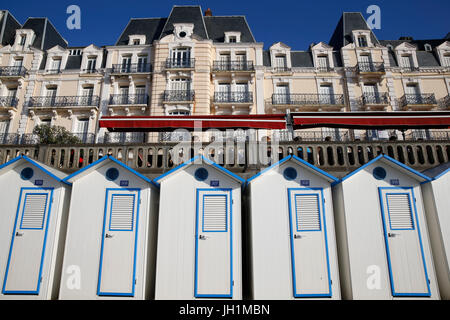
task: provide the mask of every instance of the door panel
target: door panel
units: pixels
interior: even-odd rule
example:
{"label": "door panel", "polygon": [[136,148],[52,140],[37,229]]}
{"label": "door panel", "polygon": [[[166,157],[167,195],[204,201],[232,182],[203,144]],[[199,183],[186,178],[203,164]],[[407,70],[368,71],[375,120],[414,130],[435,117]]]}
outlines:
{"label": "door panel", "polygon": [[38,295],[40,290],[42,271],[44,260],[48,225],[51,212],[51,207],[53,192],[53,188],[22,188],[20,193],[12,238],[2,291],[3,294],[19,294]]}
{"label": "door panel", "polygon": [[97,294],[103,296],[134,296],[135,290],[135,284],[137,241],[137,232],[139,215],[140,189],[106,189],[106,198],[100,262],[99,275]]}
{"label": "door panel", "polygon": [[194,293],[195,297],[232,297],[232,284],[233,280],[232,275],[232,202],[231,198],[232,194],[231,189],[197,189],[197,214],[196,237],[196,254],[195,277],[195,284]]}
{"label": "door panel", "polygon": [[412,188],[390,187],[380,187],[379,192],[384,229],[388,263],[390,275],[391,289],[393,296],[430,296],[430,290],[427,272],[418,222],[414,194]]}
{"label": "door panel", "polygon": [[326,227],[322,189],[306,188],[293,188],[288,190],[290,229],[291,256],[293,283],[293,291],[294,297],[332,297],[331,288],[328,251]]}

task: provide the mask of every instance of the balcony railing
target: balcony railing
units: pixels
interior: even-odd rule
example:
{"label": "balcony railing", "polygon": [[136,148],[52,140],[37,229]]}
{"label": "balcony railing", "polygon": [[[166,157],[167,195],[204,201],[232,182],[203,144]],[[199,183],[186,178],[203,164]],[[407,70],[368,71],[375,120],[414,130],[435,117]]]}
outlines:
{"label": "balcony railing", "polygon": [[104,136],[103,143],[108,143],[112,144],[117,143],[141,143],[145,142],[145,133],[141,132],[106,132]]}
{"label": "balcony railing", "polygon": [[87,69],[83,69],[82,72],[84,74],[89,74],[100,73],[100,70],[99,69],[95,69],[89,68]]}
{"label": "balcony railing", "polygon": [[16,107],[18,103],[18,99],[16,97],[8,96],[0,96],[0,107]]}
{"label": "balcony railing", "polygon": [[401,71],[406,72],[416,72],[420,71],[420,68],[419,67],[409,66],[400,66],[401,70]]}
{"label": "balcony railing", "polygon": [[148,95],[146,94],[128,94],[130,95],[122,94],[115,94],[110,96],[109,106],[110,105],[134,105],[143,104],[147,105],[148,103]]}
{"label": "balcony railing", "polygon": [[450,109],[450,95],[448,95],[444,97],[439,100],[438,103],[440,109]]}
{"label": "balcony railing", "polygon": [[176,59],[168,58],[166,61],[165,68],[168,69],[187,69],[194,68],[195,66],[195,59]]}
{"label": "balcony railing", "polygon": [[194,91],[192,90],[165,90],[163,96],[163,101],[168,102],[173,102],[186,101],[184,102],[194,101]]}
{"label": "balcony railing", "polygon": [[273,71],[277,73],[290,72],[291,72],[292,69],[286,66],[275,66],[274,68],[273,66]]}
{"label": "balcony railing", "polygon": [[434,94],[405,94],[404,96],[399,99],[399,105],[400,107],[404,107],[410,105],[436,105],[437,101]]}
{"label": "balcony railing", "polygon": [[15,145],[20,143],[20,136],[19,134],[11,133],[0,133],[0,144],[7,145]]}
{"label": "balcony railing", "polygon": [[93,106],[98,106],[100,101],[99,96],[57,96],[55,97],[39,96],[37,97],[31,97],[29,101],[29,107],[72,107]]}
{"label": "balcony railing", "polygon": [[93,133],[87,133],[84,132],[80,133],[72,133],[72,136],[76,137],[79,141],[79,143],[82,143],[91,144],[95,143],[95,134]]}
{"label": "balcony railing", "polygon": [[214,102],[217,103],[252,103],[253,101],[253,93],[248,91],[246,92],[215,92],[214,95]]}
{"label": "balcony railing", "polygon": [[149,63],[144,64],[142,63],[133,63],[131,64],[125,64],[127,65],[121,64],[113,64],[111,72],[114,73],[147,73],[152,71],[151,64]]}
{"label": "balcony railing", "polygon": [[385,72],[385,70],[384,63],[364,62],[358,62],[358,72],[363,73],[383,72]]}
{"label": "balcony railing", "polygon": [[254,68],[253,61],[214,61],[213,64],[213,71],[254,71]]}
{"label": "balcony railing", "polygon": [[0,67],[0,76],[6,77],[17,76],[21,77],[25,76],[27,70],[25,67],[19,66],[8,66],[4,67]]}
{"label": "balcony railing", "polygon": [[341,94],[272,94],[272,104],[275,105],[344,105],[344,96]]}
{"label": "balcony railing", "polygon": [[389,103],[388,94],[386,93],[378,93],[372,94],[364,93],[362,97],[361,98],[361,104],[364,105],[386,105]]}

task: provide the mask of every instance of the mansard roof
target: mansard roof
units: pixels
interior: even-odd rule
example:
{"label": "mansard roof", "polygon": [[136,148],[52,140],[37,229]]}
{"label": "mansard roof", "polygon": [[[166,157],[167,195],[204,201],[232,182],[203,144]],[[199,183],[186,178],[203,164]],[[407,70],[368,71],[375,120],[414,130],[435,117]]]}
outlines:
{"label": "mansard roof", "polygon": [[224,33],[230,31],[236,31],[241,33],[241,42],[246,43],[252,43],[256,42],[245,17],[246,16],[205,16],[204,19],[208,34],[209,38],[215,42],[224,42]]}
{"label": "mansard roof", "polygon": [[66,40],[62,37],[53,25],[48,18],[28,18],[22,28],[25,29],[29,29],[33,30],[35,34],[35,38],[32,45],[34,47],[41,50],[47,50],[57,45],[67,49],[68,44]]}
{"label": "mansard roof", "polygon": [[0,20],[0,45],[1,45],[5,46],[13,43],[14,41],[15,34],[17,29],[20,29],[22,26],[8,10],[1,10],[2,14]]}

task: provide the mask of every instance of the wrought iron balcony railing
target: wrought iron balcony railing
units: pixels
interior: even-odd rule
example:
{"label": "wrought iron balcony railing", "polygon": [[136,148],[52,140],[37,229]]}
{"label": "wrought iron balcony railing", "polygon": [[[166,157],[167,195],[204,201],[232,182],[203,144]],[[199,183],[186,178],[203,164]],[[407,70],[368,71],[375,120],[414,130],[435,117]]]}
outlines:
{"label": "wrought iron balcony railing", "polygon": [[166,61],[165,68],[168,69],[187,69],[194,68],[195,66],[195,59],[178,59],[168,58]]}
{"label": "wrought iron balcony railing", "polygon": [[127,65],[121,64],[113,64],[111,72],[114,73],[147,73],[152,71],[151,64],[149,63],[144,64],[142,63],[133,63],[131,64],[125,64]]}
{"label": "wrought iron balcony railing", "polygon": [[40,96],[36,97],[31,97],[29,101],[29,107],[72,107],[93,106],[98,106],[100,101],[99,96],[57,96],[53,97],[49,96]]}
{"label": "wrought iron balcony railing", "polygon": [[146,94],[115,94],[110,96],[109,106],[110,105],[140,105],[144,104],[147,105],[148,103],[148,95]]}
{"label": "wrought iron balcony railing", "polygon": [[450,95],[448,95],[444,97],[440,99],[439,98],[438,104],[440,109],[450,109]]}
{"label": "wrought iron balcony railing", "polygon": [[434,94],[405,94],[404,96],[400,98],[398,102],[400,107],[404,107],[410,105],[436,105],[437,101]]}
{"label": "wrought iron balcony railing", "polygon": [[57,74],[61,73],[61,69],[47,69],[45,72],[48,74]]}
{"label": "wrought iron balcony railing", "polygon": [[190,101],[194,101],[194,91],[192,90],[165,90],[163,96],[163,101],[170,102],[176,101],[174,102],[183,101],[187,102]]}
{"label": "wrought iron balcony railing", "polygon": [[344,96],[341,94],[272,94],[272,104],[275,105],[344,105]]}
{"label": "wrought iron balcony railing", "polygon": [[97,69],[87,68],[89,69],[84,69],[83,68],[82,73],[87,74],[101,73],[100,72],[100,71],[101,70]]}
{"label": "wrought iron balcony railing", "polygon": [[331,72],[335,70],[335,68],[327,66],[320,66],[316,67],[316,70],[319,72]]}
{"label": "wrought iron balcony railing", "polygon": [[215,92],[214,95],[214,102],[219,103],[252,103],[253,101],[253,93],[248,91],[244,92]]}
{"label": "wrought iron balcony railing", "polygon": [[11,133],[0,133],[0,144],[7,145],[12,145],[19,144],[20,142],[20,136],[19,134]]}
{"label": "wrought iron balcony railing", "polygon": [[287,72],[291,72],[292,69],[286,66],[275,66],[274,68],[273,66],[273,71],[277,73]]}
{"label": "wrought iron balcony railing", "polygon": [[114,143],[141,143],[145,142],[145,133],[141,132],[106,132],[104,136],[103,143],[109,143],[113,144]]}
{"label": "wrought iron balcony railing", "polygon": [[0,96],[0,107],[16,107],[18,103],[18,99],[16,97],[10,96]]}
{"label": "wrought iron balcony railing", "polygon": [[364,93],[362,97],[361,98],[361,104],[364,105],[386,105],[389,103],[388,94],[386,93],[378,93],[372,94]]}
{"label": "wrought iron balcony railing", "polygon": [[76,137],[79,141],[79,143],[82,143],[91,144],[95,143],[95,134],[93,133],[87,133],[84,132],[80,133],[72,133],[72,136]]}
{"label": "wrought iron balcony railing", "polygon": [[371,62],[358,62],[358,72],[363,73],[381,72],[385,72],[385,70],[384,63],[380,62],[379,63]]}
{"label": "wrought iron balcony railing", "polygon": [[254,68],[253,61],[214,61],[213,64],[213,71],[254,71]]}
{"label": "wrought iron balcony railing", "polygon": [[25,67],[19,66],[8,66],[4,67],[0,67],[0,76],[6,77],[17,76],[22,77],[26,75],[27,70]]}

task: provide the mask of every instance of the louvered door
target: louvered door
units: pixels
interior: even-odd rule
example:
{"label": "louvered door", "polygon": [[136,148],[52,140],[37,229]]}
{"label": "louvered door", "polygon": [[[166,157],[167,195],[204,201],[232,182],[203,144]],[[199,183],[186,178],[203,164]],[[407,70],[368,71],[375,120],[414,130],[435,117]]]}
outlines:
{"label": "louvered door", "polygon": [[232,191],[227,189],[197,189],[197,196],[196,256],[195,275],[195,297],[232,297],[232,259],[231,234],[232,236],[231,224],[232,220],[231,199]]}
{"label": "louvered door", "polygon": [[106,206],[104,216],[104,222],[102,236],[102,242],[99,273],[98,290],[98,295],[111,296],[134,296],[135,286],[137,232],[139,213],[140,189],[107,189],[106,194]]}
{"label": "louvered door", "polygon": [[3,285],[2,293],[7,294],[26,294],[35,295],[39,294],[41,283],[43,266],[45,255],[46,238],[52,200],[53,188],[22,188],[20,194],[13,233]]}
{"label": "louvered door", "polygon": [[384,226],[388,264],[390,273],[391,289],[393,296],[430,296],[430,291],[425,261],[423,253],[421,238],[419,233],[420,227],[418,224],[415,200],[412,188],[388,187],[379,189],[379,193],[381,198],[382,211],[382,215]]}
{"label": "louvered door", "polygon": [[329,271],[329,260],[327,246],[327,239],[322,190],[320,189],[288,189],[288,200],[290,224],[291,257],[292,267],[293,291],[294,297],[298,298],[307,297],[331,297],[331,287]]}

